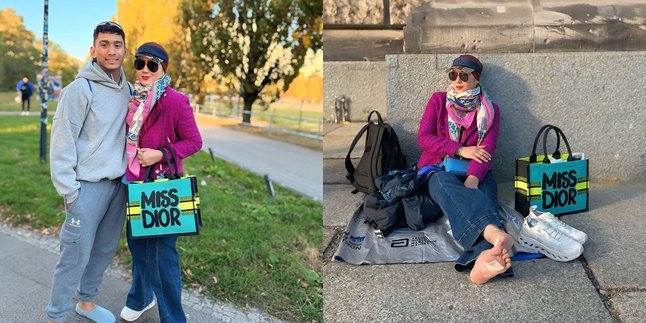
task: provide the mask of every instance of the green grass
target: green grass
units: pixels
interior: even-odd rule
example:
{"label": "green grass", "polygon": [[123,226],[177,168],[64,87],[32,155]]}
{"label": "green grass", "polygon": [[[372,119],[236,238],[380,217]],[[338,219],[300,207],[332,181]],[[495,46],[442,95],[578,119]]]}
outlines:
{"label": "green grass", "polygon": [[[0,92],[0,111],[21,111],[21,103],[15,103],[16,92]],[[33,114],[33,112],[40,112],[41,108],[40,99],[37,93],[34,93],[31,98],[31,105],[30,110]],[[55,111],[58,102],[53,101],[48,103],[48,112],[51,113]]]}
{"label": "green grass", "polygon": [[[322,242],[322,205],[278,187],[275,199],[268,196],[263,178],[218,159],[214,164],[208,154],[201,152],[186,160],[185,172],[198,177],[198,181],[204,180],[206,184],[199,186],[204,227],[199,236],[181,237],[178,242],[184,285],[202,289],[209,298],[231,301],[241,306],[247,305],[263,308],[273,315],[290,321],[322,321],[322,290],[320,246]],[[28,225],[36,229],[51,228],[55,233],[65,218],[62,198],[57,195],[50,180],[48,163],[39,162],[39,117],[3,116],[0,121],[0,172],[0,218],[15,225]],[[123,242],[119,255],[123,263],[129,263],[129,255]],[[0,103],[0,111],[8,107]]]}

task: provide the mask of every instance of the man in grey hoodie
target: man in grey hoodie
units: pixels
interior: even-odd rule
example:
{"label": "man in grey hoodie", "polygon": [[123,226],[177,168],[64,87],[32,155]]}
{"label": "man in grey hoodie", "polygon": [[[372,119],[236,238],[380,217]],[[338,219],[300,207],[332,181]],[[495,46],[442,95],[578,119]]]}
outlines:
{"label": "man in grey hoodie", "polygon": [[58,193],[64,197],[66,218],[60,232],[60,256],[54,271],[51,296],[47,309],[47,317],[50,322],[63,322],[70,311],[72,297],[77,287],[79,302],[76,307],[77,313],[96,322],[116,322],[115,316],[108,310],[96,304],[96,298],[102,278],[117,249],[125,217],[125,186],[120,180],[126,169],[125,142],[125,120],[131,87],[127,81],[121,65],[127,53],[125,45],[125,34],[121,26],[113,22],[103,22],[96,26],[93,34],[94,42],[90,50],[92,61],[84,65],[74,81],[63,90],[54,118],[51,133],[50,168],[52,181]]}

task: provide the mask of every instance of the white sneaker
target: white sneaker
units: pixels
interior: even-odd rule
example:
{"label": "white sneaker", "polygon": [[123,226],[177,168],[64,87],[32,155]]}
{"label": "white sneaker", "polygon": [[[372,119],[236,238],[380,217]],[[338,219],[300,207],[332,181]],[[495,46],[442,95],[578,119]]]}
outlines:
{"label": "white sneaker", "polygon": [[530,217],[526,217],[518,237],[519,242],[522,246],[541,253],[553,260],[563,262],[571,261],[579,257],[583,251],[583,247],[580,243],[565,235],[545,222]]}
{"label": "white sneaker", "polygon": [[140,311],[137,311],[133,310],[126,306],[125,305],[121,312],[120,317],[124,320],[130,322],[137,320],[144,312],[155,306],[156,302],[157,301],[153,298],[152,302],[150,304]]}
{"label": "white sneaker", "polygon": [[549,225],[576,241],[583,244],[587,241],[587,234],[584,232],[576,229],[572,227],[561,221],[550,212],[543,212],[537,211],[537,205],[530,206],[528,217],[535,218],[545,222]]}

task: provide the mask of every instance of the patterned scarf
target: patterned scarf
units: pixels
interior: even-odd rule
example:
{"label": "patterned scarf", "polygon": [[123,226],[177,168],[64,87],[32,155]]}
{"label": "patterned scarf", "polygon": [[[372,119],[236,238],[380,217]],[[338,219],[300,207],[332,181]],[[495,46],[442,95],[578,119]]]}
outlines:
{"label": "patterned scarf", "polygon": [[164,74],[161,78],[148,86],[144,86],[137,80],[134,85],[135,94],[128,103],[128,113],[126,117],[126,122],[129,127],[126,137],[126,152],[128,159],[128,168],[134,176],[139,176],[141,166],[135,158],[136,156],[139,140],[140,131],[146,119],[155,105],[170,83],[170,77]]}
{"label": "patterned scarf", "polygon": [[493,122],[495,111],[492,104],[484,90],[479,85],[473,89],[458,93],[450,87],[447,91],[446,106],[448,113],[448,119],[450,139],[454,141],[459,142],[461,134],[462,128],[467,128],[472,124],[474,117],[477,118],[478,139],[477,143],[479,146],[486,133],[490,128]]}

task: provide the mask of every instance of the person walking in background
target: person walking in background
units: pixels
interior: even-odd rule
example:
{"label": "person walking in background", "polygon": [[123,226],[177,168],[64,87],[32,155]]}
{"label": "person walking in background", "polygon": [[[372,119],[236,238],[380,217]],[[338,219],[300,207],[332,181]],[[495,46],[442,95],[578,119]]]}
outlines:
{"label": "person walking in background", "polygon": [[74,292],[78,288],[78,303],[75,309],[78,314],[96,322],[105,323],[117,321],[115,316],[108,310],[96,304],[96,299],[103,275],[116,252],[125,218],[125,186],[121,180],[125,172],[127,161],[125,154],[125,120],[127,112],[126,106],[131,96],[131,87],[128,83],[121,65],[126,55],[125,33],[119,24],[108,21],[97,25],[93,33],[93,45],[90,49],[92,61],[83,66],[75,80],[64,89],[53,120],[50,151],[50,168],[52,181],[58,193],[64,197],[66,218],[60,232],[60,255],[54,271],[51,295],[47,310],[48,322],[63,322],[71,308],[71,302]]}
{"label": "person walking in background", "polygon": [[500,123],[500,113],[497,105],[492,102],[479,83],[483,66],[477,58],[471,55],[462,55],[454,60],[448,72],[450,83],[447,92],[435,92],[428,102],[419,126],[418,137],[418,144],[422,151],[418,164],[419,168],[438,164],[447,156],[453,158],[461,158],[469,160],[466,176],[462,177],[449,172],[438,172],[428,180],[428,191],[432,199],[447,217],[451,226],[453,236],[465,251],[456,261],[456,270],[470,273],[470,280],[476,284],[482,284],[500,274],[507,276],[513,275],[509,253],[513,244],[513,239],[504,230],[498,214],[497,193],[497,186],[491,170],[491,162],[495,152]]}
{"label": "person walking in background", "polygon": [[[34,89],[33,85],[30,81],[28,76],[26,75],[16,84],[16,90],[20,92],[21,102],[21,115],[25,115],[29,113],[30,109],[30,99],[33,93]],[[25,110],[25,102],[27,106],[27,110]]]}
{"label": "person walking in background", "polygon": [[[135,93],[128,106],[127,126],[127,146],[128,166],[126,172],[126,181],[145,180],[147,172],[146,168],[152,167],[153,178],[164,177],[170,170],[160,164],[163,146],[169,146],[177,156],[177,172],[182,173],[182,160],[200,150],[202,145],[202,140],[187,96],[176,91],[170,87],[170,77],[166,73],[169,57],[165,49],[157,43],[149,42],[143,44],[137,49],[134,62],[137,79],[134,85]],[[179,264],[179,255],[176,249],[177,236],[137,239],[132,239],[128,235],[128,246],[132,255],[132,285],[125,305],[119,317],[127,321],[135,321],[147,310],[153,307],[157,300],[161,322],[187,322],[181,303],[181,276]]]}

